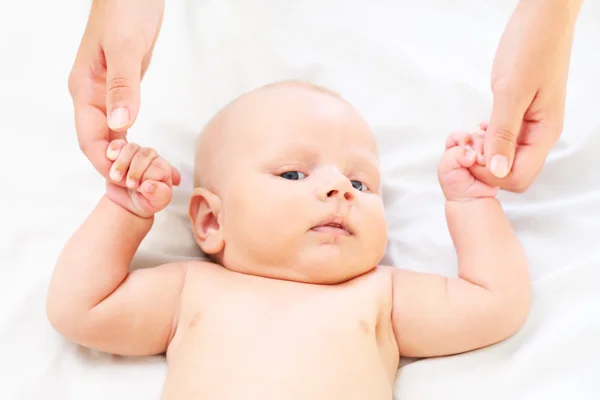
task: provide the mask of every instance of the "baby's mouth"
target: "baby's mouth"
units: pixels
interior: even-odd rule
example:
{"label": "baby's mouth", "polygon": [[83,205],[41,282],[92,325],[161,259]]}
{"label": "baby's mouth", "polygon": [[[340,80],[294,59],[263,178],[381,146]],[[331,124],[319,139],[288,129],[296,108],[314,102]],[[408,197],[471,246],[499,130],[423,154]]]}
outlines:
{"label": "baby's mouth", "polygon": [[312,228],[311,230],[317,232],[330,234],[344,236],[348,236],[353,234],[345,222],[340,218],[335,218],[324,222]]}

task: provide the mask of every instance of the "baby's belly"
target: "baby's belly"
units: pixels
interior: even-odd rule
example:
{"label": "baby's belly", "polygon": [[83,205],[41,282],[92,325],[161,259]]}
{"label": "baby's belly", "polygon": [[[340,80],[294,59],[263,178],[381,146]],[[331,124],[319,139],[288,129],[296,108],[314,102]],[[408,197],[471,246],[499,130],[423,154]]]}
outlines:
{"label": "baby's belly", "polygon": [[289,399],[365,400],[392,399],[392,383],[394,371],[390,371],[389,363],[385,362],[376,339],[374,322],[315,310],[305,307],[276,315],[245,311],[250,308],[244,307],[229,316],[208,314],[193,322],[181,333],[176,349],[169,353],[169,370],[164,391],[164,400],[218,399],[222,400],[267,399]]}

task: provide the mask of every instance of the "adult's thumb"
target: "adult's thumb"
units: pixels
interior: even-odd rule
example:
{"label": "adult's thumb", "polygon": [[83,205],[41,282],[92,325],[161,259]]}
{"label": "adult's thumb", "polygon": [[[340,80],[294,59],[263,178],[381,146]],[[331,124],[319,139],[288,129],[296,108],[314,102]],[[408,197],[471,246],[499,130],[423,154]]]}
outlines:
{"label": "adult's thumb", "polygon": [[503,99],[495,97],[491,116],[485,137],[484,148],[484,152],[486,160],[486,164],[489,168],[491,173],[498,178],[503,178],[507,176],[511,169],[513,164],[518,136],[520,132],[524,114],[526,110],[526,106],[507,103]]}
{"label": "adult's thumb", "polygon": [[111,130],[119,132],[123,132],[132,126],[136,119],[139,111],[140,101],[140,89],[142,56],[136,56],[134,51],[128,51],[124,48],[120,48],[119,50],[111,52],[109,51],[105,52],[107,73],[106,78],[106,112],[108,125]]}

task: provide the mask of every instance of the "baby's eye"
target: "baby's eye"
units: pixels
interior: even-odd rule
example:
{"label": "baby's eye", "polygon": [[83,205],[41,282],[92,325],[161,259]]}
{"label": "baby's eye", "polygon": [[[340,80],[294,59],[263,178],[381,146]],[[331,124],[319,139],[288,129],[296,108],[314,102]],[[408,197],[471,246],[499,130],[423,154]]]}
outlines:
{"label": "baby's eye", "polygon": [[367,189],[366,185],[365,185],[361,182],[357,180],[352,180],[351,183],[354,188],[360,191],[366,191]]}
{"label": "baby's eye", "polygon": [[303,173],[298,171],[288,171],[281,174],[279,175],[283,178],[289,180],[298,180],[303,179],[307,176]]}

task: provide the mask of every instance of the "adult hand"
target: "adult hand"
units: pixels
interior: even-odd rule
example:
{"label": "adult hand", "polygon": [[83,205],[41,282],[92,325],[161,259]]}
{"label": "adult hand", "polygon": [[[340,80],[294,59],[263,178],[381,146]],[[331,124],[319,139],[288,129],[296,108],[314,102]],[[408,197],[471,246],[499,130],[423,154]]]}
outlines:
{"label": "adult hand", "polygon": [[567,80],[575,25],[583,0],[521,0],[508,23],[497,50],[492,71],[493,110],[485,136],[484,150],[487,167],[475,166],[472,171],[476,178],[491,185],[515,192],[521,192],[527,189],[540,172],[551,148],[561,135],[563,126]]}
{"label": "adult hand", "polygon": [[[96,169],[107,179],[112,161],[105,156],[110,141],[126,137],[127,130],[132,126],[138,114],[140,103],[140,83],[150,63],[153,48],[159,33],[164,11],[164,0],[93,0],[88,22],[69,78],[69,89],[74,105],[76,130],[80,147]],[[175,185],[179,183],[179,173],[175,170],[177,178]]]}

